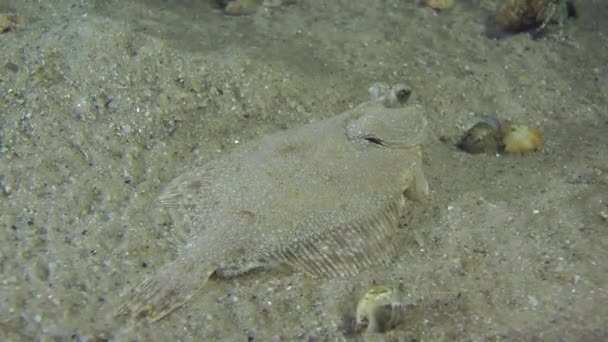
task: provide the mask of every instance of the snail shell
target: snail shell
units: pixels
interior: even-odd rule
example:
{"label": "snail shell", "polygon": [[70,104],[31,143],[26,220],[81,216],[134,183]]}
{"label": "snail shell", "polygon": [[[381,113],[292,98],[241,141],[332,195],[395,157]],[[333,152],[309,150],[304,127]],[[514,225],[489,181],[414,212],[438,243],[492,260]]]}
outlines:
{"label": "snail shell", "polygon": [[493,154],[501,152],[503,148],[502,145],[501,131],[499,122],[496,120],[483,119],[475,124],[469,129],[464,134],[456,145],[460,149],[469,153],[475,154],[484,153]]}

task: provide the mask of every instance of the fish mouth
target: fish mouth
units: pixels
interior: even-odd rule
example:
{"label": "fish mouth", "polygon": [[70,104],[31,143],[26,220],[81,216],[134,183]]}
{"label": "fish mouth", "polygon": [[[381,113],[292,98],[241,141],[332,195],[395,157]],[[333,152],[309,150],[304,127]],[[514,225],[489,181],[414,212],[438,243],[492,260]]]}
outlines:
{"label": "fish mouth", "polygon": [[385,141],[378,137],[374,135],[366,135],[361,138],[371,143],[382,146],[386,146],[386,145]]}

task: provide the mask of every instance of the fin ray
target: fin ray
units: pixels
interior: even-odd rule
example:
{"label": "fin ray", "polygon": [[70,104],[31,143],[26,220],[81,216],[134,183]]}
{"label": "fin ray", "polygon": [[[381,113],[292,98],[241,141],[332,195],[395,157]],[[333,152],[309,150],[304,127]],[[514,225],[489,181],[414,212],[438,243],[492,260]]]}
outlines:
{"label": "fin ray", "polygon": [[386,209],[368,219],[357,222],[352,222],[347,225],[333,229],[317,236],[309,237],[303,241],[297,241],[289,245],[282,247],[267,256],[271,259],[286,264],[297,270],[319,277],[327,278],[339,276],[352,276],[369,267],[376,264],[389,265],[396,253],[396,243],[394,237],[398,230],[399,218],[406,209],[406,199],[400,194],[398,199],[389,204]]}

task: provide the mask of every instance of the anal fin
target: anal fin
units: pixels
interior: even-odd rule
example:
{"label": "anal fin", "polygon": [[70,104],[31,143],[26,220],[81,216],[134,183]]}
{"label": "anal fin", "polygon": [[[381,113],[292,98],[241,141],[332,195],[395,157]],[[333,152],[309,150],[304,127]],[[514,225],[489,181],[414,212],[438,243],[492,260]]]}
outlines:
{"label": "anal fin", "polygon": [[282,247],[271,253],[270,258],[276,261],[287,265],[296,270],[318,277],[324,278],[353,276],[365,269],[376,266],[389,266],[396,254],[396,237],[400,215],[404,213],[406,200],[403,196],[399,194],[398,199],[388,205],[385,209],[370,217],[341,226],[337,226],[330,230],[318,235]]}

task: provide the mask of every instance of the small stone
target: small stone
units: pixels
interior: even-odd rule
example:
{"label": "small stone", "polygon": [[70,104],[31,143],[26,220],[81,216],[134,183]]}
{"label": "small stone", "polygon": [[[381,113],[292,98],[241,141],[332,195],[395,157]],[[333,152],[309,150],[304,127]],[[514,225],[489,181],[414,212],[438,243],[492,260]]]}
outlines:
{"label": "small stone", "polygon": [[426,0],[427,5],[435,9],[440,10],[444,10],[452,8],[454,6],[455,2],[454,0]]}
{"label": "small stone", "polygon": [[235,0],[227,2],[224,8],[224,13],[228,15],[232,15],[236,16],[253,14],[257,11],[258,4],[256,0]]}
{"label": "small stone", "polygon": [[14,183],[12,181],[2,177],[0,177],[0,188],[2,189],[2,193],[6,196],[9,196],[12,192],[14,187]]}
{"label": "small stone", "polygon": [[10,31],[14,29],[19,23],[20,19],[16,14],[8,13],[0,13],[0,33],[5,33]]}

